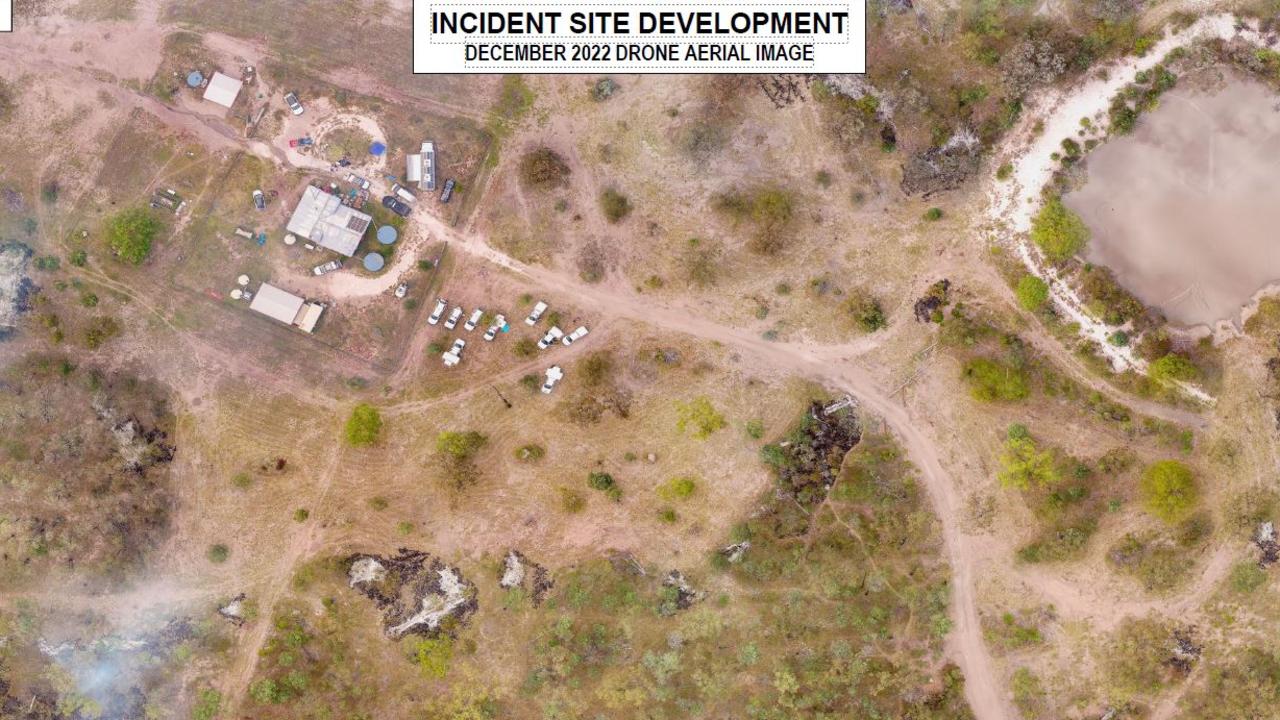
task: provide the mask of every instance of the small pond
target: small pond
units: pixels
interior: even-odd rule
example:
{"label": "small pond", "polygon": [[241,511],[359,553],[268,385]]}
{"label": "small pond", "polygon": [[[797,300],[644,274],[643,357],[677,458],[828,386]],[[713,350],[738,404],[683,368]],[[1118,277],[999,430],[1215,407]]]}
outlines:
{"label": "small pond", "polygon": [[1240,309],[1263,287],[1280,280],[1280,97],[1259,83],[1233,74],[1210,81],[1184,82],[1163,96],[1157,109],[1144,115],[1133,135],[1111,139],[1087,155],[1088,182],[1064,197],[1065,204],[1082,216],[1094,234],[1086,254],[1087,260],[1113,268],[1119,281],[1148,305],[1159,307],[1174,324],[1188,326],[1238,319]]}

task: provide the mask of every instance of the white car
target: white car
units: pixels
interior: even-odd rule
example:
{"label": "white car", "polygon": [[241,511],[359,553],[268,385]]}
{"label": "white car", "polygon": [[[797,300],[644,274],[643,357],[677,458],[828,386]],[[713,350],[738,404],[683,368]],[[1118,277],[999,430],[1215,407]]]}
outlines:
{"label": "white car", "polygon": [[447,299],[439,298],[428,320],[429,325],[435,325],[439,323],[447,306]]}
{"label": "white car", "polygon": [[547,303],[539,301],[534,307],[532,311],[525,320],[525,323],[530,326],[535,325],[547,309],[548,307]]}
{"label": "white car", "polygon": [[460,338],[455,340],[451,348],[441,356],[446,367],[452,367],[458,365],[461,359],[461,354],[466,344],[465,340]]}
{"label": "white car", "polygon": [[506,320],[504,315],[498,314],[495,318],[493,323],[486,331],[483,337],[487,341],[492,341],[501,329],[506,326]]}
{"label": "white car", "polygon": [[484,313],[483,309],[477,307],[470,316],[464,325],[464,329],[467,331],[471,331],[475,329],[477,325],[483,317]]}
{"label": "white car", "polygon": [[406,296],[408,287],[406,283],[401,283],[394,289],[394,296],[397,298],[403,298]]}
{"label": "white car", "polygon": [[455,328],[463,313],[463,309],[460,307],[455,307],[444,324],[447,329],[453,329]]}
{"label": "white car", "polygon": [[588,327],[580,326],[569,335],[568,335],[563,338],[562,342],[565,346],[569,346],[589,333]]}
{"label": "white car", "polygon": [[341,260],[333,260],[314,267],[313,270],[313,274],[317,276],[321,276],[333,271],[338,270],[341,266]]}
{"label": "white car", "polygon": [[538,343],[537,347],[541,350],[544,350],[564,336],[564,332],[557,327],[553,325]]}
{"label": "white car", "polygon": [[284,99],[290,110],[293,115],[298,116],[302,115],[304,112],[304,108],[297,97],[296,93],[290,92],[285,95]]}
{"label": "white car", "polygon": [[550,394],[555,386],[563,377],[563,370],[558,366],[552,366],[545,371],[546,379],[541,388],[542,394]]}

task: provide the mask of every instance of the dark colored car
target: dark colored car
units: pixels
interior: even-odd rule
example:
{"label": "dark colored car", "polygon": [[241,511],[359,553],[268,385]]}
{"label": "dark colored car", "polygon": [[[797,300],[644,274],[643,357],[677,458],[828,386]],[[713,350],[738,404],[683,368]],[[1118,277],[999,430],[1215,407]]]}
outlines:
{"label": "dark colored car", "polygon": [[454,179],[449,179],[445,184],[440,198],[442,203],[448,203],[450,200],[456,183]]}
{"label": "dark colored car", "polygon": [[387,195],[382,198],[382,205],[386,208],[391,210],[402,217],[408,217],[412,210],[411,206],[399,200],[395,197],[391,195]]}

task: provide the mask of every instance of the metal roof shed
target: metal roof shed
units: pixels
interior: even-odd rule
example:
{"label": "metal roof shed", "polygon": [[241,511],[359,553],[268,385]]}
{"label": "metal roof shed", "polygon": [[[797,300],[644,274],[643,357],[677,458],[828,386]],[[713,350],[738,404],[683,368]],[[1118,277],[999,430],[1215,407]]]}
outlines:
{"label": "metal roof shed", "polygon": [[308,186],[305,191],[287,225],[288,232],[308,239],[325,248],[349,257],[353,256],[364,234],[372,220],[371,216],[342,203],[340,198],[313,186]]}
{"label": "metal roof shed", "polygon": [[250,304],[250,309],[287,324],[293,324],[304,304],[304,299],[279,288],[264,282],[262,283]]}
{"label": "metal roof shed", "polygon": [[216,71],[210,79],[205,91],[203,98],[228,108],[232,107],[242,87],[242,81]]}
{"label": "metal roof shed", "polygon": [[406,175],[405,177],[406,183],[419,183],[421,179],[423,170],[422,157],[420,154],[409,154],[406,160]]}

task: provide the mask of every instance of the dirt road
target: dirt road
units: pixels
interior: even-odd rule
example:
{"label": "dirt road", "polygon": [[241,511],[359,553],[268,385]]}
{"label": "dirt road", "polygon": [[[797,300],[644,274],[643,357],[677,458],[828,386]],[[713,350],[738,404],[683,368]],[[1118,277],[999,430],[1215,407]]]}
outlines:
{"label": "dirt road", "polygon": [[[851,348],[839,348],[845,352],[833,352],[833,348],[803,344],[769,342],[747,331],[706,321],[690,308],[657,305],[647,298],[601,285],[589,285],[557,272],[517,261],[490,247],[482,235],[458,233],[435,218],[421,213],[415,220],[425,225],[436,238],[450,241],[452,248],[480,257],[571,298],[576,303],[605,310],[611,317],[630,319],[731,347],[781,371],[810,377],[856,396],[865,407],[879,416],[893,429],[925,482],[940,524],[952,574],[952,632],[948,635],[947,650],[964,673],[967,700],[978,720],[1001,720],[1018,717],[1000,687],[993,662],[983,641],[974,591],[978,557],[958,523],[959,498],[955,484],[942,466],[934,442],[922,433],[906,407],[890,398],[866,371],[844,356]],[[869,341],[862,350],[875,346]]]}

